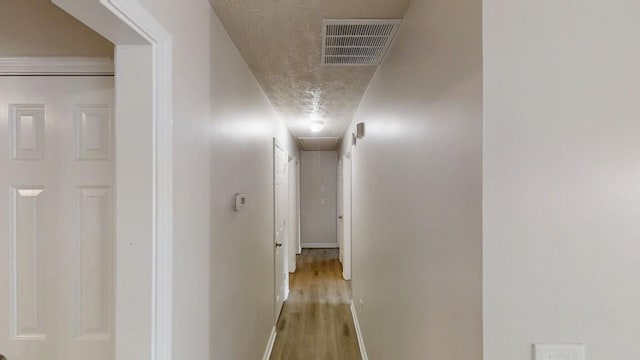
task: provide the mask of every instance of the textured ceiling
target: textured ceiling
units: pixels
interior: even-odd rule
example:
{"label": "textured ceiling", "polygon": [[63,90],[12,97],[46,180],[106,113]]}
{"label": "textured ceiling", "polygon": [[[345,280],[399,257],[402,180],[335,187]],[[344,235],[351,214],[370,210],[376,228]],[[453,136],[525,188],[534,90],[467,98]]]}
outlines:
{"label": "textured ceiling", "polygon": [[[321,66],[322,19],[381,19],[402,18],[410,0],[210,0],[222,23],[251,69],[270,100],[295,137],[312,136],[334,136],[341,137],[350,122],[375,71],[375,66]],[[314,117],[325,122],[325,130],[316,134],[310,132],[309,123]]]}

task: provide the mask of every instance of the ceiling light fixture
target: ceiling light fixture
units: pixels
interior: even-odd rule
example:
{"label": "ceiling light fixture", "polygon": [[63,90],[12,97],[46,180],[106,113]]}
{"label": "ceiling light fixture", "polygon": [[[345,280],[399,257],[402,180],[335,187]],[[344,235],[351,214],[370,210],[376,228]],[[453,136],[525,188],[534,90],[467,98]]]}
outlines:
{"label": "ceiling light fixture", "polygon": [[310,129],[311,131],[316,133],[322,131],[324,128],[324,123],[321,121],[317,120],[310,122]]}

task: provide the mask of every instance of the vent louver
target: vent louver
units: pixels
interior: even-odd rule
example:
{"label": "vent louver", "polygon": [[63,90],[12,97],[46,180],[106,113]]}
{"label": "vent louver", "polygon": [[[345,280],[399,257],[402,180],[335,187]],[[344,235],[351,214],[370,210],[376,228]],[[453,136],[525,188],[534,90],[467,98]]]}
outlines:
{"label": "vent louver", "polygon": [[339,137],[299,137],[298,139],[303,150],[316,150],[323,151],[334,150],[339,141]]}
{"label": "vent louver", "polygon": [[389,20],[323,20],[322,58],[321,63],[327,65],[380,65],[397,31],[401,20],[397,19]]}

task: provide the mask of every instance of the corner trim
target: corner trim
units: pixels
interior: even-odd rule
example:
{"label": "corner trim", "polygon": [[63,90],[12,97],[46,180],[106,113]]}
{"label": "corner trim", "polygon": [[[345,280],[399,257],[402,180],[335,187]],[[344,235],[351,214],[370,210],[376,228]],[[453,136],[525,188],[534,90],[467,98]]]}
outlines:
{"label": "corner trim", "polygon": [[358,320],[356,311],[355,306],[353,300],[351,300],[350,303],[350,307],[354,325],[356,332],[362,360],[368,360],[368,357],[365,346],[361,330]]}
{"label": "corner trim", "polygon": [[276,329],[275,325],[272,329],[272,331],[269,339],[262,359],[264,360],[268,360],[270,359],[274,344],[275,344],[276,334]]}
{"label": "corner trim", "polygon": [[69,75],[102,76],[114,76],[114,61],[108,58],[92,57],[0,57],[0,75],[56,75],[60,76]]}
{"label": "corner trim", "polygon": [[326,248],[328,249],[339,248],[339,245],[336,243],[301,243],[301,247],[302,249],[307,248],[317,249]]}

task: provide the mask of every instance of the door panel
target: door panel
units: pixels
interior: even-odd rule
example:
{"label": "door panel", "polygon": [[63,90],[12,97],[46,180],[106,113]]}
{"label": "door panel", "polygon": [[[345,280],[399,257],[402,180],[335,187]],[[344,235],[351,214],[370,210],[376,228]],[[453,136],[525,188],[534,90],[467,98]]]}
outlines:
{"label": "door panel", "polygon": [[6,296],[0,296],[0,352],[10,360],[82,360],[86,359],[113,360],[113,287],[114,283],[113,180],[112,131],[113,77],[34,77],[1,77],[0,89],[0,289],[6,289]]}
{"label": "door panel", "polygon": [[274,238],[275,242],[275,293],[276,291],[275,302],[276,306],[275,313],[276,320],[278,318],[287,295],[288,271],[286,261],[288,228],[287,224],[288,212],[288,189],[287,185],[288,173],[288,159],[286,151],[274,140],[274,186],[275,234]]}

